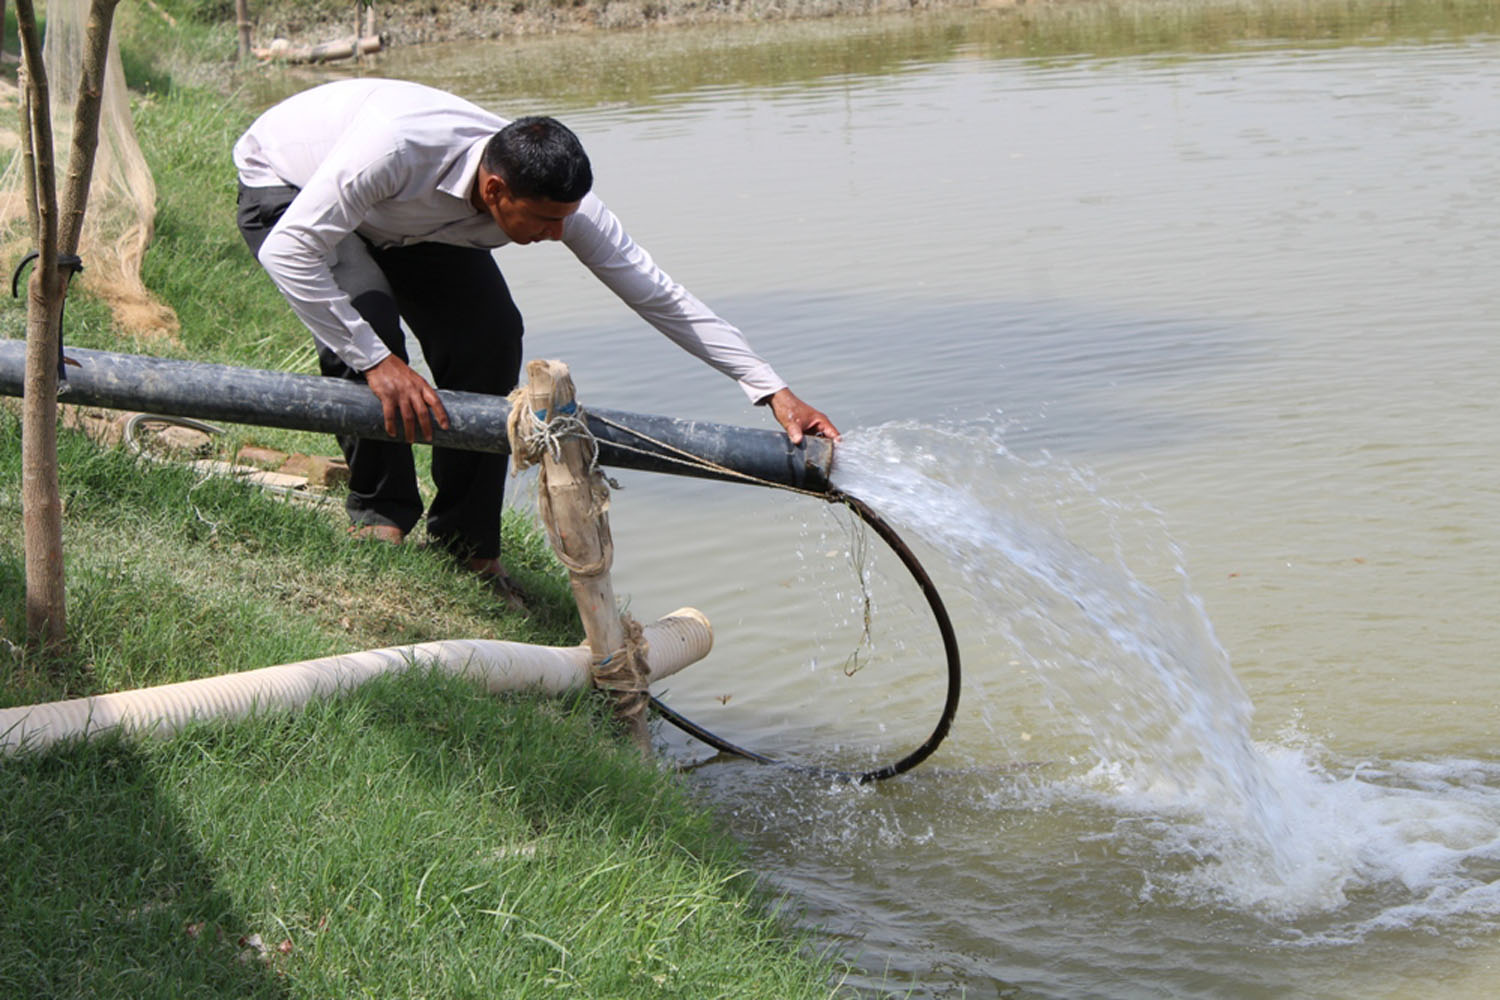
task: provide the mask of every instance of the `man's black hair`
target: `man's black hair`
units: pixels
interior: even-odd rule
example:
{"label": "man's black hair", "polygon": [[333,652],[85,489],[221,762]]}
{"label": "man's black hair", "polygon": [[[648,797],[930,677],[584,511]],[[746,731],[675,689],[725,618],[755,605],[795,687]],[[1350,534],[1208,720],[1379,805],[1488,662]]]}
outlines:
{"label": "man's black hair", "polygon": [[486,145],[482,160],[485,169],[503,178],[515,197],[526,199],[540,198],[561,203],[579,202],[591,189],[593,177],[589,160],[577,136],[559,121],[546,116],[527,116],[512,121],[499,131]]}

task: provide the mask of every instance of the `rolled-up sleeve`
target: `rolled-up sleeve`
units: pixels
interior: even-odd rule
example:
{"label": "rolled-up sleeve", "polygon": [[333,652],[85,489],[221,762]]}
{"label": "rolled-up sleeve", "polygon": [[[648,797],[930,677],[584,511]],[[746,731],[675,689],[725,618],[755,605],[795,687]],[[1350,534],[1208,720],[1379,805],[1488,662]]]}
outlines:
{"label": "rolled-up sleeve", "polygon": [[788,384],[752,349],[741,331],[712,311],[656,265],[648,253],[632,240],[616,216],[595,196],[590,193],[564,225],[563,242],[596,277],[645,320],[686,351],[737,381],[751,402],[760,402]]}
{"label": "rolled-up sleeve", "polygon": [[367,370],[391,354],[369,324],[356,311],[347,293],[337,287],[332,272],[339,244],[354,232],[374,204],[399,192],[402,181],[398,157],[388,149],[364,161],[359,156],[346,156],[324,162],[305,184],[263,244],[257,257],[296,313],[318,339],[357,372]]}

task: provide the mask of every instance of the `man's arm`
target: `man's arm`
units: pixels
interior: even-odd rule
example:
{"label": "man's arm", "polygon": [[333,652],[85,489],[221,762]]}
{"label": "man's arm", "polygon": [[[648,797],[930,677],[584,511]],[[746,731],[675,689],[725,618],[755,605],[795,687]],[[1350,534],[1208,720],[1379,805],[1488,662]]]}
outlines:
{"label": "man's arm", "polygon": [[588,195],[564,226],[563,242],[611,290],[655,328],[696,357],[737,381],[752,402],[768,404],[794,444],[807,432],[837,439],[838,432],[828,417],[797,398],[770,365],[753,350],[741,331],[711,310],[658,267],[647,252],[630,238],[617,218],[595,195]]}
{"label": "man's arm", "polygon": [[298,193],[260,248],[258,259],[299,318],[322,344],[333,350],[349,367],[362,372],[384,359],[390,353],[368,322],[355,309],[348,294],[338,287],[331,271],[339,243],[352,234],[368,209],[371,196],[360,197],[370,186],[350,184],[341,198],[337,173],[321,170]]}
{"label": "man's arm", "polygon": [[261,248],[258,258],[296,313],[318,340],[337,353],[344,362],[365,376],[368,387],[381,403],[386,433],[414,441],[419,427],[424,440],[431,441],[433,421],[444,430],[450,426],[446,411],[432,386],[385,346],[368,322],[355,309],[348,295],[336,285],[330,264],[340,243],[351,235],[372,205],[398,188],[400,179],[391,168],[352,170],[333,160],[320,168],[298,194]]}

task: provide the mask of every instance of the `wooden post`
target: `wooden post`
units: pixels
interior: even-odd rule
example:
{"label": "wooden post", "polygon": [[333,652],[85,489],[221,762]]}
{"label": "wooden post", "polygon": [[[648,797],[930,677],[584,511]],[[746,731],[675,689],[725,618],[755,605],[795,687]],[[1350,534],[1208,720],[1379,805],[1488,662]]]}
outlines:
{"label": "wooden post", "polygon": [[238,42],[238,59],[242,62],[248,61],[251,51],[251,36],[252,24],[249,17],[248,0],[236,0],[236,22]]}
{"label": "wooden post", "polygon": [[[556,457],[549,449],[542,449],[539,504],[554,548],[570,574],[570,580],[587,641],[597,663],[603,658],[625,655],[626,636],[609,574],[613,551],[607,513],[607,490],[582,437],[562,437]],[[559,361],[534,360],[527,364],[528,383],[523,403],[545,423],[556,414],[574,412],[576,393],[567,365]],[[650,749],[644,707],[645,691],[615,691],[616,714],[629,728],[631,737],[642,750]]]}

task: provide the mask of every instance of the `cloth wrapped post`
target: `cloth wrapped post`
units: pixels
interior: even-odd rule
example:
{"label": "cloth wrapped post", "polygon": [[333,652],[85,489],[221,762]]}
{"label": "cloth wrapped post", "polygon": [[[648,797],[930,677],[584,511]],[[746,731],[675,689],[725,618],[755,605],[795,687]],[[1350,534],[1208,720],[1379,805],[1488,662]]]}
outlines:
{"label": "cloth wrapped post", "polygon": [[608,520],[609,490],[597,461],[598,449],[579,411],[569,370],[561,361],[533,360],[527,364],[527,383],[513,394],[508,431],[516,471],[534,464],[539,466],[538,505],[550,543],[568,573],[592,658],[591,672],[596,686],[613,694],[616,714],[643,752],[650,744],[644,709],[649,699],[649,676],[639,624],[618,612],[609,572],[614,555]]}

